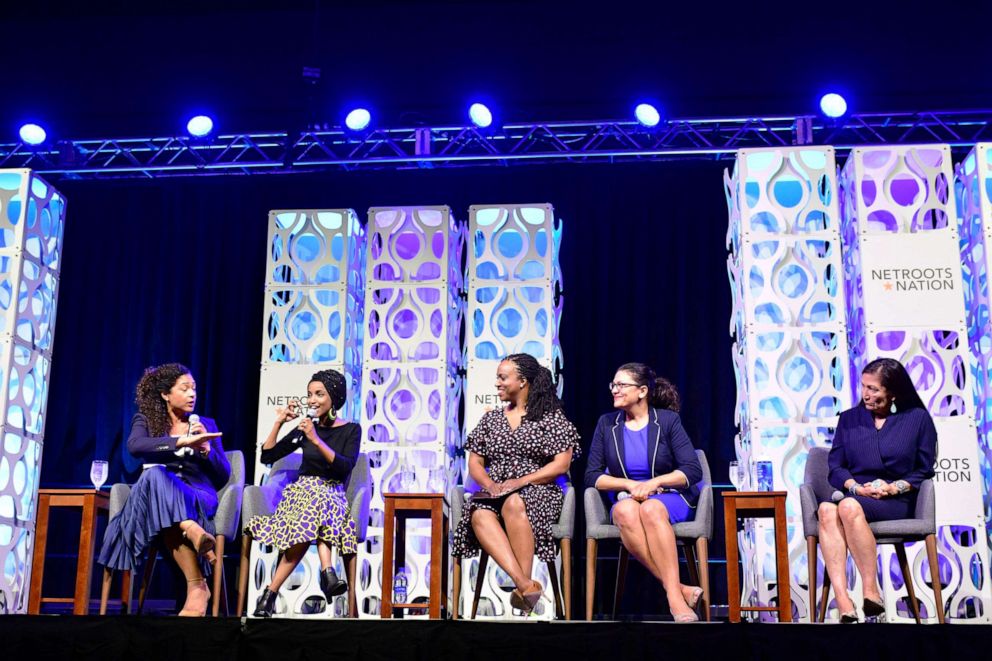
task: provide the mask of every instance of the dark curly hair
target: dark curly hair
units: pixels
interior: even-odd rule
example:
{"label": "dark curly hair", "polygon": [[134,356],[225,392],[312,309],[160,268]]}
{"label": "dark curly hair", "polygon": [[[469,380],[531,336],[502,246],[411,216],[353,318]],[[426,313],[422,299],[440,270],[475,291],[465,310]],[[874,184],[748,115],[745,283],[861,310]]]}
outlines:
{"label": "dark curly hair", "polygon": [[561,409],[561,406],[550,370],[540,365],[533,356],[523,353],[509,355],[503,360],[513,363],[520,377],[526,380],[529,385],[528,397],[526,405],[527,411],[524,419],[536,422],[541,420],[545,416]]}
{"label": "dark curly hair", "polygon": [[343,407],[347,397],[347,383],[345,377],[339,372],[335,370],[330,369],[319,371],[313,374],[309,383],[317,382],[322,383],[331,399],[332,411],[328,414],[331,420],[335,419],[339,410]]}
{"label": "dark curly hair", "polygon": [[[882,385],[894,398],[897,408],[901,411],[913,408],[926,408],[905,368],[899,361],[889,358],[879,358],[868,363],[861,372],[865,374],[872,374],[878,377]],[[863,398],[859,405],[863,407],[864,403]]]}
{"label": "dark curly hair", "polygon": [[169,363],[160,366],[147,368],[144,372],[136,387],[136,403],[140,412],[147,418],[149,431],[154,438],[167,435],[171,428],[171,421],[169,416],[168,405],[161,395],[169,392],[178,380],[183,376],[191,373],[189,369],[180,363]]}
{"label": "dark curly hair", "polygon": [[677,413],[681,406],[681,398],[675,386],[665,378],[657,376],[652,368],[643,363],[633,362],[620,366],[616,371],[621,371],[629,373],[637,386],[646,386],[648,390],[648,404],[654,408],[667,409]]}

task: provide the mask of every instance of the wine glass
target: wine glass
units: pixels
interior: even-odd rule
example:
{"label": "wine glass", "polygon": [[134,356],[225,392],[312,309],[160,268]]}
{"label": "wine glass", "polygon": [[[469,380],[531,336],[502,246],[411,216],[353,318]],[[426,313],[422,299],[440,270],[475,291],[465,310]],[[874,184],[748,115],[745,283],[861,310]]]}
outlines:
{"label": "wine glass", "polygon": [[729,477],[736,491],[740,491],[743,481],[743,476],[740,464],[737,460],[729,462]]}
{"label": "wine glass", "polygon": [[91,482],[96,490],[98,490],[103,486],[107,479],[108,475],[108,462],[103,460],[95,460],[91,463],[90,476]]}

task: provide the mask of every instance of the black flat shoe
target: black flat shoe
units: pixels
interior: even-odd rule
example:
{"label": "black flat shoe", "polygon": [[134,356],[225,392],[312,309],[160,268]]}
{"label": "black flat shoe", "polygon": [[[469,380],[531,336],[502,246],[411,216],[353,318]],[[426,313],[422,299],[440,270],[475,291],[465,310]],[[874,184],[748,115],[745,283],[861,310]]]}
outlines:
{"label": "black flat shoe", "polygon": [[339,578],[333,568],[329,568],[322,570],[319,574],[319,586],[328,602],[332,600],[334,597],[339,596],[347,592],[348,588],[347,581]]}
{"label": "black flat shoe", "polygon": [[886,610],[884,604],[865,598],[863,604],[863,611],[866,618],[871,617],[876,617],[885,614]]}
{"label": "black flat shoe", "polygon": [[267,618],[271,617],[274,611],[277,593],[265,588],[262,594],[257,601],[255,610],[253,614],[254,617],[263,618]]}
{"label": "black flat shoe", "polygon": [[859,622],[857,614],[855,611],[848,613],[842,613],[840,617],[840,624],[855,624]]}

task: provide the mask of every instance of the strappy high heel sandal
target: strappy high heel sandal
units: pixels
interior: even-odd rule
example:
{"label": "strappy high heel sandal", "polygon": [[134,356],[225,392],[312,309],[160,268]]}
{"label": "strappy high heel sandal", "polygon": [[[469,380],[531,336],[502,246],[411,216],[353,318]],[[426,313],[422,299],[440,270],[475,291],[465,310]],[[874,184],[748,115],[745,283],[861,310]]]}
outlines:
{"label": "strappy high heel sandal", "polygon": [[215,537],[202,528],[203,527],[194,522],[183,531],[183,536],[190,544],[199,557],[213,551],[216,543]]}
{"label": "strappy high heel sandal", "polygon": [[[211,594],[205,578],[199,578],[195,579],[188,579],[187,581],[188,585],[202,582],[204,588],[206,592],[206,599],[202,610],[193,610],[186,607],[185,604],[183,609],[179,611],[178,616],[183,617],[204,617],[206,614],[207,608],[209,604]],[[189,592],[188,590],[187,599],[187,603],[189,600]]]}

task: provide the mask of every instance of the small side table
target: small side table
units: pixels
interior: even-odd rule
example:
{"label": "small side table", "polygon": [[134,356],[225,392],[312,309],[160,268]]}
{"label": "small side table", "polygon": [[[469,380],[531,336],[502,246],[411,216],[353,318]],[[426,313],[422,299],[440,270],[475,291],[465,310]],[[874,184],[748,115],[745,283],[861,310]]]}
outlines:
{"label": "small side table", "polygon": [[[779,622],[792,622],[792,614],[788,552],[786,509],[786,491],[770,491],[766,492],[723,492],[729,607],[729,618],[731,622],[741,622],[741,611],[757,611],[778,612]],[[776,577],[778,606],[762,606],[742,607],[740,581],[738,570],[739,555],[738,548],[737,524],[741,518],[772,518],[774,522],[776,561]]]}
{"label": "small side table", "polygon": [[[28,609],[28,614],[39,614],[42,603],[73,603],[73,614],[84,615],[89,613],[90,591],[98,513],[109,511],[109,494],[91,489],[39,489],[39,495]],[[82,509],[74,596],[70,598],[47,598],[42,596],[42,589],[50,507],[73,507]]]}
{"label": "small side table", "polygon": [[440,619],[442,606],[447,596],[448,555],[447,550],[448,526],[448,515],[445,508],[444,495],[439,493],[384,493],[384,519],[382,572],[381,617],[385,619],[393,618],[393,609],[424,609],[425,603],[393,603],[393,580],[395,564],[404,564],[406,545],[406,523],[408,519],[430,518],[431,522],[431,544],[429,598],[427,606],[430,619]]}

